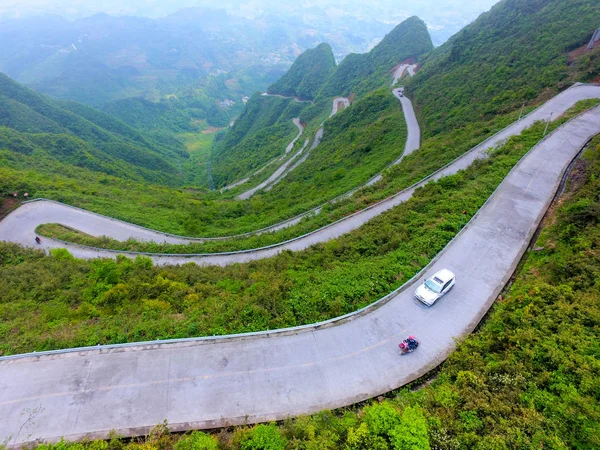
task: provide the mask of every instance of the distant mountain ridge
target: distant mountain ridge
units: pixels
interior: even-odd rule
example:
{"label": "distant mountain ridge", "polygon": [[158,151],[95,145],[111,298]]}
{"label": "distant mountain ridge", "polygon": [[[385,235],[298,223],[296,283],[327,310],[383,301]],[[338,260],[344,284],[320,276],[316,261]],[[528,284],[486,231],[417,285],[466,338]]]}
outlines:
{"label": "distant mountain ridge", "polygon": [[330,46],[324,43],[301,54],[287,72],[268,89],[268,93],[308,100],[315,100],[315,104],[300,104],[290,99],[277,99],[272,97],[256,96],[252,97],[240,117],[231,129],[214,144],[212,157],[213,174],[217,188],[247,176],[250,171],[262,166],[270,159],[282,154],[288,142],[293,138],[295,130],[290,120],[295,117],[306,123],[325,120],[331,111],[331,100],[339,95],[362,97],[384,86],[389,86],[393,67],[408,59],[417,60],[434,48],[425,23],[417,17],[411,17],[397,26],[377,45],[370,52],[363,54],[350,54],[337,66]]}

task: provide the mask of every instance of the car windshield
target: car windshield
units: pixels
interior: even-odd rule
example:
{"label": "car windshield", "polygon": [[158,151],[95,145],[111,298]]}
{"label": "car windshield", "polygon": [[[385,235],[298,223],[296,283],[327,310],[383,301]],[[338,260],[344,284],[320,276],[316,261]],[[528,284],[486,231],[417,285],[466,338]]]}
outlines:
{"label": "car windshield", "polygon": [[430,279],[425,282],[425,287],[436,294],[441,292],[441,286],[431,279]]}

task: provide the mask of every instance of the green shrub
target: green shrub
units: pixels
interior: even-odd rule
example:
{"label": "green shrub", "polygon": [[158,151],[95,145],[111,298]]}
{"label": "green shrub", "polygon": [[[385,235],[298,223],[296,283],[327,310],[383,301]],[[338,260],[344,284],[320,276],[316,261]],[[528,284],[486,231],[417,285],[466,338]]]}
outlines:
{"label": "green shrub", "polygon": [[407,406],[403,411],[400,422],[391,432],[391,440],[394,450],[430,450],[430,446],[426,420],[420,408]]}
{"label": "green shrub", "polygon": [[55,248],[50,250],[50,255],[54,258],[60,260],[72,260],[75,258],[74,257],[67,249],[63,248]]}
{"label": "green shrub", "polygon": [[364,422],[368,425],[369,431],[377,435],[385,437],[389,436],[391,431],[400,424],[401,418],[399,412],[388,402],[382,402],[384,403],[374,404],[365,408],[365,413]]}
{"label": "green shrub", "polygon": [[218,450],[218,442],[214,437],[198,431],[196,431],[189,434],[187,434],[180,438],[175,444],[173,448],[175,450]]}
{"label": "green shrub", "polygon": [[245,436],[244,437],[241,443],[241,450],[285,450],[287,442],[285,438],[281,434],[279,430],[275,424],[266,425],[262,424],[253,428],[250,433]]}

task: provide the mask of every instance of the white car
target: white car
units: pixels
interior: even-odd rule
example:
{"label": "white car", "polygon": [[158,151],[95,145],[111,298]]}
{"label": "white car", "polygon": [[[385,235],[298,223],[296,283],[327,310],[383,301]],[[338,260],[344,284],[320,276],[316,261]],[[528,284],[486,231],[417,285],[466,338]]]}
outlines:
{"label": "white car", "polygon": [[436,301],[452,289],[455,284],[455,277],[454,273],[447,269],[442,269],[417,288],[414,295],[415,299],[428,306],[432,306]]}

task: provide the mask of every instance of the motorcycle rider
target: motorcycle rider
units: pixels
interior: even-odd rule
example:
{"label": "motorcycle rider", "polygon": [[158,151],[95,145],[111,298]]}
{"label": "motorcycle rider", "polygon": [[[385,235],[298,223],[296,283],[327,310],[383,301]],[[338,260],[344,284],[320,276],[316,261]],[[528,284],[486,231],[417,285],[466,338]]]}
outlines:
{"label": "motorcycle rider", "polygon": [[419,344],[415,337],[411,335],[406,339],[399,344],[399,347],[402,353],[409,353],[413,352],[417,348]]}

